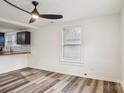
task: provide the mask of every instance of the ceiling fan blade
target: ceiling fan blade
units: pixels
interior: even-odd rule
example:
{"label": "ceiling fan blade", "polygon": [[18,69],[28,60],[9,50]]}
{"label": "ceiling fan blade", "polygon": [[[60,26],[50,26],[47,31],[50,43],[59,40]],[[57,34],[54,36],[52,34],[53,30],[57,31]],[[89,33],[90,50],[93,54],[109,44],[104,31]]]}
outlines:
{"label": "ceiling fan blade", "polygon": [[60,19],[64,17],[62,15],[52,14],[42,14],[38,15],[42,18],[51,19]]}
{"label": "ceiling fan blade", "polygon": [[35,22],[37,20],[33,18],[31,18],[29,22],[29,24]]}
{"label": "ceiling fan blade", "polygon": [[13,4],[6,0],[2,0],[14,7],[25,12],[29,14],[30,14],[32,13],[19,7]]}

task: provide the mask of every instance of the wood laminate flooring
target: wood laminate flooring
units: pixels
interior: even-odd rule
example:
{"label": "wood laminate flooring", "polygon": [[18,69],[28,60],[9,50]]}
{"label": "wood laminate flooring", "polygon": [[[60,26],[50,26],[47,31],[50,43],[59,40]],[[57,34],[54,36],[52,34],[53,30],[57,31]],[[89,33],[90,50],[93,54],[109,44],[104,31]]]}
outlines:
{"label": "wood laminate flooring", "polygon": [[0,75],[0,93],[123,93],[122,90],[121,85],[118,83],[111,82],[98,80],[90,79],[79,77],[67,75],[57,73],[41,70],[30,68],[26,68],[19,70],[11,72],[10,72],[3,74]]}

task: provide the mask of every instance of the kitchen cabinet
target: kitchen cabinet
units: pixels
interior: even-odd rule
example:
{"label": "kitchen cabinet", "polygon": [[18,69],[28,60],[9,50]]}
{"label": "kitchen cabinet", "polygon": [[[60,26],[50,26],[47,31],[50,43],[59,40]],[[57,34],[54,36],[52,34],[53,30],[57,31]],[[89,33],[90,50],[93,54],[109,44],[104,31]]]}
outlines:
{"label": "kitchen cabinet", "polygon": [[24,45],[30,45],[31,43],[31,33],[27,31],[22,31],[24,32],[17,32],[17,44]]}

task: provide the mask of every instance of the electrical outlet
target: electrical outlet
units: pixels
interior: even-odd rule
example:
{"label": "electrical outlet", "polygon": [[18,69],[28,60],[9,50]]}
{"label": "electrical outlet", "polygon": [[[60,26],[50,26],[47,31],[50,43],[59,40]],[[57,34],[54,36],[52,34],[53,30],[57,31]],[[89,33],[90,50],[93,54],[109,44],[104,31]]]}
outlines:
{"label": "electrical outlet", "polygon": [[84,73],[85,76],[87,76],[87,73]]}

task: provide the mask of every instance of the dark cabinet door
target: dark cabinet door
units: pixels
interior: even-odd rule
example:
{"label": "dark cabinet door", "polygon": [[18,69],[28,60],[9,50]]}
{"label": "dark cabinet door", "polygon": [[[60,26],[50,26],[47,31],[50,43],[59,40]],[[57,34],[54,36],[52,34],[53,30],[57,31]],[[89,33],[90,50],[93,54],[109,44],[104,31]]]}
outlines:
{"label": "dark cabinet door", "polygon": [[17,44],[23,44],[21,45],[26,44],[30,44],[30,32],[26,31],[22,31],[24,32],[17,32]]}
{"label": "dark cabinet door", "polygon": [[25,42],[27,38],[25,34],[26,34],[26,32],[22,32],[21,35],[21,40],[20,38],[21,44],[26,44],[26,42]]}
{"label": "dark cabinet door", "polygon": [[17,32],[17,44],[21,44],[22,43],[21,39],[21,35],[20,32]]}
{"label": "dark cabinet door", "polygon": [[25,35],[25,42],[26,44],[30,44],[31,42],[31,37],[30,32],[26,32]]}
{"label": "dark cabinet door", "polygon": [[5,43],[5,35],[4,37],[5,34],[4,33],[0,33],[0,47],[4,47]]}

